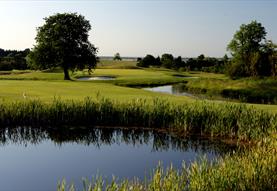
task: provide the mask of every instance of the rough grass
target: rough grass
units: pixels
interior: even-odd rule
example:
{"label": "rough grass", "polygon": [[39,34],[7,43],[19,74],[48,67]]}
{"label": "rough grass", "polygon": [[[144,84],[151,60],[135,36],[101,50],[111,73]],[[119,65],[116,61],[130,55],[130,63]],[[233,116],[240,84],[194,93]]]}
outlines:
{"label": "rough grass", "polygon": [[88,98],[82,101],[64,101],[57,99],[48,104],[40,101],[33,101],[2,103],[0,105],[0,126],[94,126],[103,126],[144,127],[166,129],[188,134],[201,134],[213,136],[236,138],[243,140],[256,140],[268,136],[271,132],[275,132],[277,127],[277,116],[273,114],[251,108],[248,108],[244,105],[221,103],[223,104],[216,104],[205,102],[198,102],[187,104],[173,104],[164,99],[154,99],[150,100],[140,99],[122,102],[113,101],[109,99],[99,97],[96,101]]}

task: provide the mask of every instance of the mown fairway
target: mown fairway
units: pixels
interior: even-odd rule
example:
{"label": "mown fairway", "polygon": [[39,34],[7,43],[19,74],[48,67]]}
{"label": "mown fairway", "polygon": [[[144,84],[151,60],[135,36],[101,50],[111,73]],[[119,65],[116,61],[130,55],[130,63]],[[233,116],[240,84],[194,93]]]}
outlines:
{"label": "mown fairway", "polygon": [[[77,81],[76,78],[83,76],[88,76],[87,71],[71,73],[72,81],[63,81],[63,73],[59,69],[55,70],[42,72],[38,71],[23,71],[4,72],[0,73],[0,99],[5,101],[33,99],[38,99],[49,102],[55,97],[63,99],[83,100],[85,96],[94,98],[99,94],[104,97],[118,100],[123,102],[127,100],[131,100],[139,98],[148,99],[159,97],[168,99],[171,102],[181,103],[195,101],[195,99],[184,96],[177,96],[150,92],[136,88],[122,87],[123,86],[139,86],[156,85],[169,84],[186,81],[190,85],[210,89],[214,88],[221,89],[228,87],[231,85],[243,84],[245,86],[246,82],[242,81],[236,81],[228,79],[225,75],[220,74],[216,74],[196,72],[191,73],[183,72],[178,72],[165,69],[155,69],[151,68],[147,69],[113,69],[118,67],[118,65],[126,67],[124,66],[134,65],[134,62],[127,62],[104,61],[103,67],[108,65],[110,69],[96,69],[92,75],[95,76],[112,76],[116,77],[115,80],[107,81]],[[257,104],[249,104],[259,108],[275,112],[277,112],[277,108],[276,105]],[[189,79],[176,77],[176,75],[191,76],[200,77],[200,79]],[[256,82],[261,83],[262,80]]]}
{"label": "mown fairway", "polygon": [[54,81],[50,81],[14,80],[0,80],[0,96],[2,100],[9,100],[11,101],[29,99],[39,99],[43,101],[51,101],[54,97],[58,97],[62,99],[78,99],[82,100],[86,97],[90,97],[95,98],[99,94],[102,96],[109,98],[123,101],[140,98],[148,98],[161,97],[171,99],[175,101],[185,101],[191,98],[172,96],[164,94],[162,95],[138,89],[132,88],[115,86],[115,85],[107,83],[83,82],[76,82]]}
{"label": "mown fairway", "polygon": [[122,87],[116,85],[121,85],[125,86],[130,85],[138,85],[159,84],[181,82],[185,80],[183,79],[172,76],[177,72],[134,69],[96,69],[92,76],[113,76],[117,79],[110,81],[77,81],[77,77],[85,76],[89,75],[86,71],[82,72],[77,72],[72,74],[72,81],[64,81],[62,71],[58,70],[39,72],[41,71],[30,71],[22,72],[16,71],[9,73],[4,73],[0,74],[0,98],[7,101],[10,100],[39,99],[43,101],[51,101],[54,97],[58,97],[62,99],[83,99],[88,96],[94,98],[99,94],[105,97],[122,101],[130,100],[140,98],[146,98],[161,97],[171,99],[172,101],[183,102],[191,99],[186,97],[182,97],[158,94],[134,88]]}

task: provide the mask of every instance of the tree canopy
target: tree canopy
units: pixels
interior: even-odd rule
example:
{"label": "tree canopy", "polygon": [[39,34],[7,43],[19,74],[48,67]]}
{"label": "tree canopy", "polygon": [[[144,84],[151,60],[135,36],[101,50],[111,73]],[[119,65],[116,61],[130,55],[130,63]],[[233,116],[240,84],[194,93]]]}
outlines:
{"label": "tree canopy", "polygon": [[229,76],[268,76],[272,74],[272,68],[275,63],[270,59],[274,53],[275,49],[272,42],[266,39],[266,31],[262,24],[255,21],[250,22],[252,23],[241,25],[239,30],[234,34],[233,38],[229,44],[227,48],[231,53],[233,57],[232,62],[228,69]]}
{"label": "tree canopy", "polygon": [[122,59],[119,53],[116,53],[114,56],[113,60],[120,60],[118,61],[122,60]]}
{"label": "tree canopy", "polygon": [[15,69],[18,70],[24,70],[28,68],[25,57],[29,54],[30,50],[28,49],[22,50],[24,51],[12,50],[5,50],[0,48],[0,70],[2,70],[6,71]]}
{"label": "tree canopy", "polygon": [[96,58],[97,50],[92,43],[90,43],[88,39],[88,33],[91,29],[91,26],[88,20],[86,20],[83,16],[76,13],[59,13],[45,18],[45,24],[37,29],[36,44],[27,59],[30,66],[37,69],[47,69],[59,66],[63,68],[64,72],[64,80],[70,80],[68,70],[83,69],[87,66],[89,70],[96,67],[97,61],[97,56]]}

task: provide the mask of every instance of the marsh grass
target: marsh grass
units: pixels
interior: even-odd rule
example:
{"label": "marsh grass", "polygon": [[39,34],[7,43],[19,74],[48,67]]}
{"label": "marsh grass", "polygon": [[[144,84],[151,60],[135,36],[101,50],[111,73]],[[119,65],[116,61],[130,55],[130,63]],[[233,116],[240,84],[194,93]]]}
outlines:
{"label": "marsh grass", "polygon": [[155,98],[151,100],[137,99],[131,101],[121,102],[112,100],[99,96],[96,100],[88,97],[82,101],[65,101],[55,98],[54,101],[48,104],[38,100],[29,100],[18,102],[4,102],[0,103],[0,125],[4,127],[9,126],[103,126],[120,126],[145,127],[165,129],[190,134],[201,134],[213,136],[231,137],[238,138],[243,140],[258,139],[268,136],[271,132],[276,131],[277,125],[277,115],[253,108],[245,107],[247,105],[226,103],[196,102],[188,104],[174,104],[164,99]]}
{"label": "marsh grass", "polygon": [[[263,190],[272,191],[277,189],[277,135],[273,135],[263,139],[255,146],[251,150],[245,151],[245,154],[239,153],[225,156],[211,163],[210,163],[204,158],[201,160],[193,162],[190,166],[184,166],[178,170],[173,168],[172,166],[164,168],[159,164],[153,172],[149,179],[146,178],[143,182],[135,178],[132,180],[118,180],[114,177],[111,182],[105,181],[100,175],[91,181],[84,179],[84,183],[83,190],[86,191],[132,191],[174,191],[197,190],[213,191],[216,190]],[[64,179],[63,181],[58,184],[57,191],[63,191],[68,190],[75,191],[74,184],[67,185]]]}

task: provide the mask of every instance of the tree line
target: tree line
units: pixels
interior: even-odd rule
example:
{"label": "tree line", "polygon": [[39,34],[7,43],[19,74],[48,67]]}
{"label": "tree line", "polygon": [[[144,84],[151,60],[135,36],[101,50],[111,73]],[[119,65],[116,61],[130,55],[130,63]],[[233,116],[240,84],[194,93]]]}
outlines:
{"label": "tree line", "polygon": [[9,71],[14,69],[19,70],[25,70],[29,68],[26,60],[26,56],[29,54],[30,50],[31,49],[26,49],[22,51],[14,50],[5,50],[0,48],[0,70],[3,71]]}
{"label": "tree line", "polygon": [[163,54],[160,58],[159,56],[155,58],[153,55],[147,55],[143,58],[138,58],[137,62],[138,60],[137,66],[142,67],[162,67],[170,69],[185,71],[200,71],[218,73],[224,73],[226,64],[229,60],[228,56],[226,54],[223,58],[207,57],[206,57],[202,54],[200,55],[196,58],[190,58],[186,60],[186,61],[181,58],[181,56],[176,57],[176,58],[171,54],[165,53],[167,54]]}
{"label": "tree line", "polygon": [[172,54],[163,54],[161,58],[159,57],[156,58],[151,55],[147,55],[143,58],[138,60],[138,66],[143,67],[163,67],[171,69],[190,71],[199,71],[219,73],[224,73],[228,75],[232,78],[243,77],[277,76],[277,45],[270,40],[266,39],[266,31],[262,24],[256,21],[252,21],[251,23],[241,25],[239,30],[235,32],[233,38],[228,45],[227,49],[232,54],[231,59],[226,55],[222,58],[218,58],[206,57],[202,54],[195,58],[190,58],[184,62],[181,57],[174,58]]}

